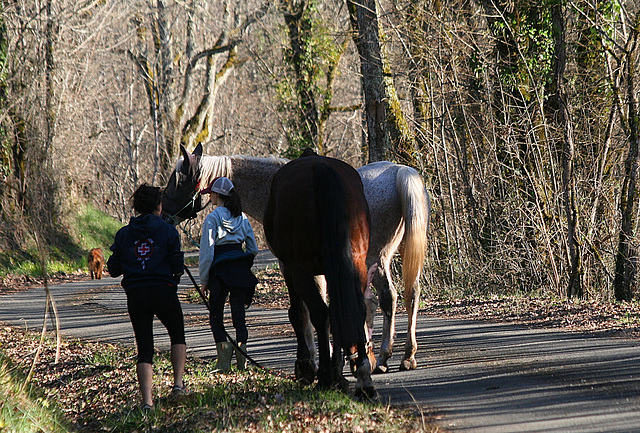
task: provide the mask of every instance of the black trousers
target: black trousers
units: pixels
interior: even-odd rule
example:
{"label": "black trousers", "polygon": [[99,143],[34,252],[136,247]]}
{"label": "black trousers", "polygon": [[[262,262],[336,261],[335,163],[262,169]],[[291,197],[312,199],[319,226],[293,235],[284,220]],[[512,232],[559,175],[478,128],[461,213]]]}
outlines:
{"label": "black trousers", "polygon": [[127,306],[134,332],[138,351],[138,363],[152,363],[154,350],[153,331],[153,320],[156,315],[169,333],[171,344],[185,344],[184,319],[180,303],[177,294],[176,286],[164,285],[159,286],[134,288],[127,291]]}
{"label": "black trousers", "polygon": [[210,283],[210,324],[213,334],[216,343],[228,341],[225,331],[224,322],[224,307],[228,295],[231,309],[232,322],[236,332],[236,342],[246,344],[248,337],[248,332],[246,324],[245,305],[248,289],[239,287],[234,287],[224,284],[220,279],[214,278]]}

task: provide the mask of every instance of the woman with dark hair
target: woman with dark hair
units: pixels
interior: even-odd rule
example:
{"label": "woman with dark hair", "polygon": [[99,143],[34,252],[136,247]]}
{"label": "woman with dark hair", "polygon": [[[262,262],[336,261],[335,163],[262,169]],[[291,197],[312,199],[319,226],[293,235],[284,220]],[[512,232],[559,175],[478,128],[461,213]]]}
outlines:
{"label": "woman with dark hair", "polygon": [[235,329],[238,348],[236,352],[237,367],[242,370],[246,368],[246,346],[248,335],[245,318],[245,310],[251,303],[257,280],[250,270],[258,250],[253,230],[248,219],[242,212],[241,200],[230,179],[220,176],[207,188],[201,191],[202,194],[210,194],[210,200],[216,207],[203,221],[199,258],[200,279],[204,292],[210,292],[210,323],[216,345],[217,355],[217,367],[220,372],[230,371],[233,347],[227,338],[223,322],[223,312],[227,296],[229,296],[233,325]]}
{"label": "woman with dark hair", "polygon": [[116,234],[114,243],[111,247],[112,255],[108,261],[108,270],[112,277],[123,275],[122,284],[126,294],[128,310],[134,332],[138,350],[137,375],[143,400],[143,409],[153,408],[153,354],[154,350],[153,333],[153,319],[156,315],[169,332],[171,343],[171,359],[174,379],[173,396],[187,393],[183,380],[186,357],[186,349],[183,314],[177,295],[177,286],[184,269],[184,254],[181,250],[180,241],[176,229],[161,218],[162,206],[160,188],[142,184],[132,196],[132,205],[138,216],[131,218],[129,224],[120,229]]}

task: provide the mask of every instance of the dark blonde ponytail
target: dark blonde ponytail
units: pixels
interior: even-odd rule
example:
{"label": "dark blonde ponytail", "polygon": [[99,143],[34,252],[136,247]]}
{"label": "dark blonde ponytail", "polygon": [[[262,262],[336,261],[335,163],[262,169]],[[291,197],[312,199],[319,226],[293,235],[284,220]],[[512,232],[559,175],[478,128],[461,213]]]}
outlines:
{"label": "dark blonde ponytail", "polygon": [[220,195],[223,199],[224,205],[230,212],[232,216],[236,217],[242,214],[242,209],[241,200],[239,195],[234,188],[230,192],[229,196]]}

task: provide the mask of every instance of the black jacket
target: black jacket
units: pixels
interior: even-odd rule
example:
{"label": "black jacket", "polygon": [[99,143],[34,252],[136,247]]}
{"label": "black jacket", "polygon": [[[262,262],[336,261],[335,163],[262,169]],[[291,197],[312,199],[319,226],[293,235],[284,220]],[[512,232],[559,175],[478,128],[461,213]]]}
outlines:
{"label": "black jacket", "polygon": [[127,291],[137,287],[161,285],[165,284],[177,286],[177,278],[184,272],[184,254],[181,250],[180,242],[177,230],[171,225],[163,221],[160,217],[150,214],[132,218],[127,226],[122,227],[116,234],[114,243],[110,248],[113,253],[108,262],[108,271],[113,278],[123,274],[122,286]]}

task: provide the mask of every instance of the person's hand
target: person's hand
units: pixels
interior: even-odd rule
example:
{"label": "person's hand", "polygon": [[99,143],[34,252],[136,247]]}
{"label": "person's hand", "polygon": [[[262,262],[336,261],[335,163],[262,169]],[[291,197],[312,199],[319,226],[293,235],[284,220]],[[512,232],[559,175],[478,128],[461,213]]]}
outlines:
{"label": "person's hand", "polygon": [[179,285],[181,277],[183,274],[183,272],[181,272],[173,275],[174,278],[176,282],[176,285]]}

